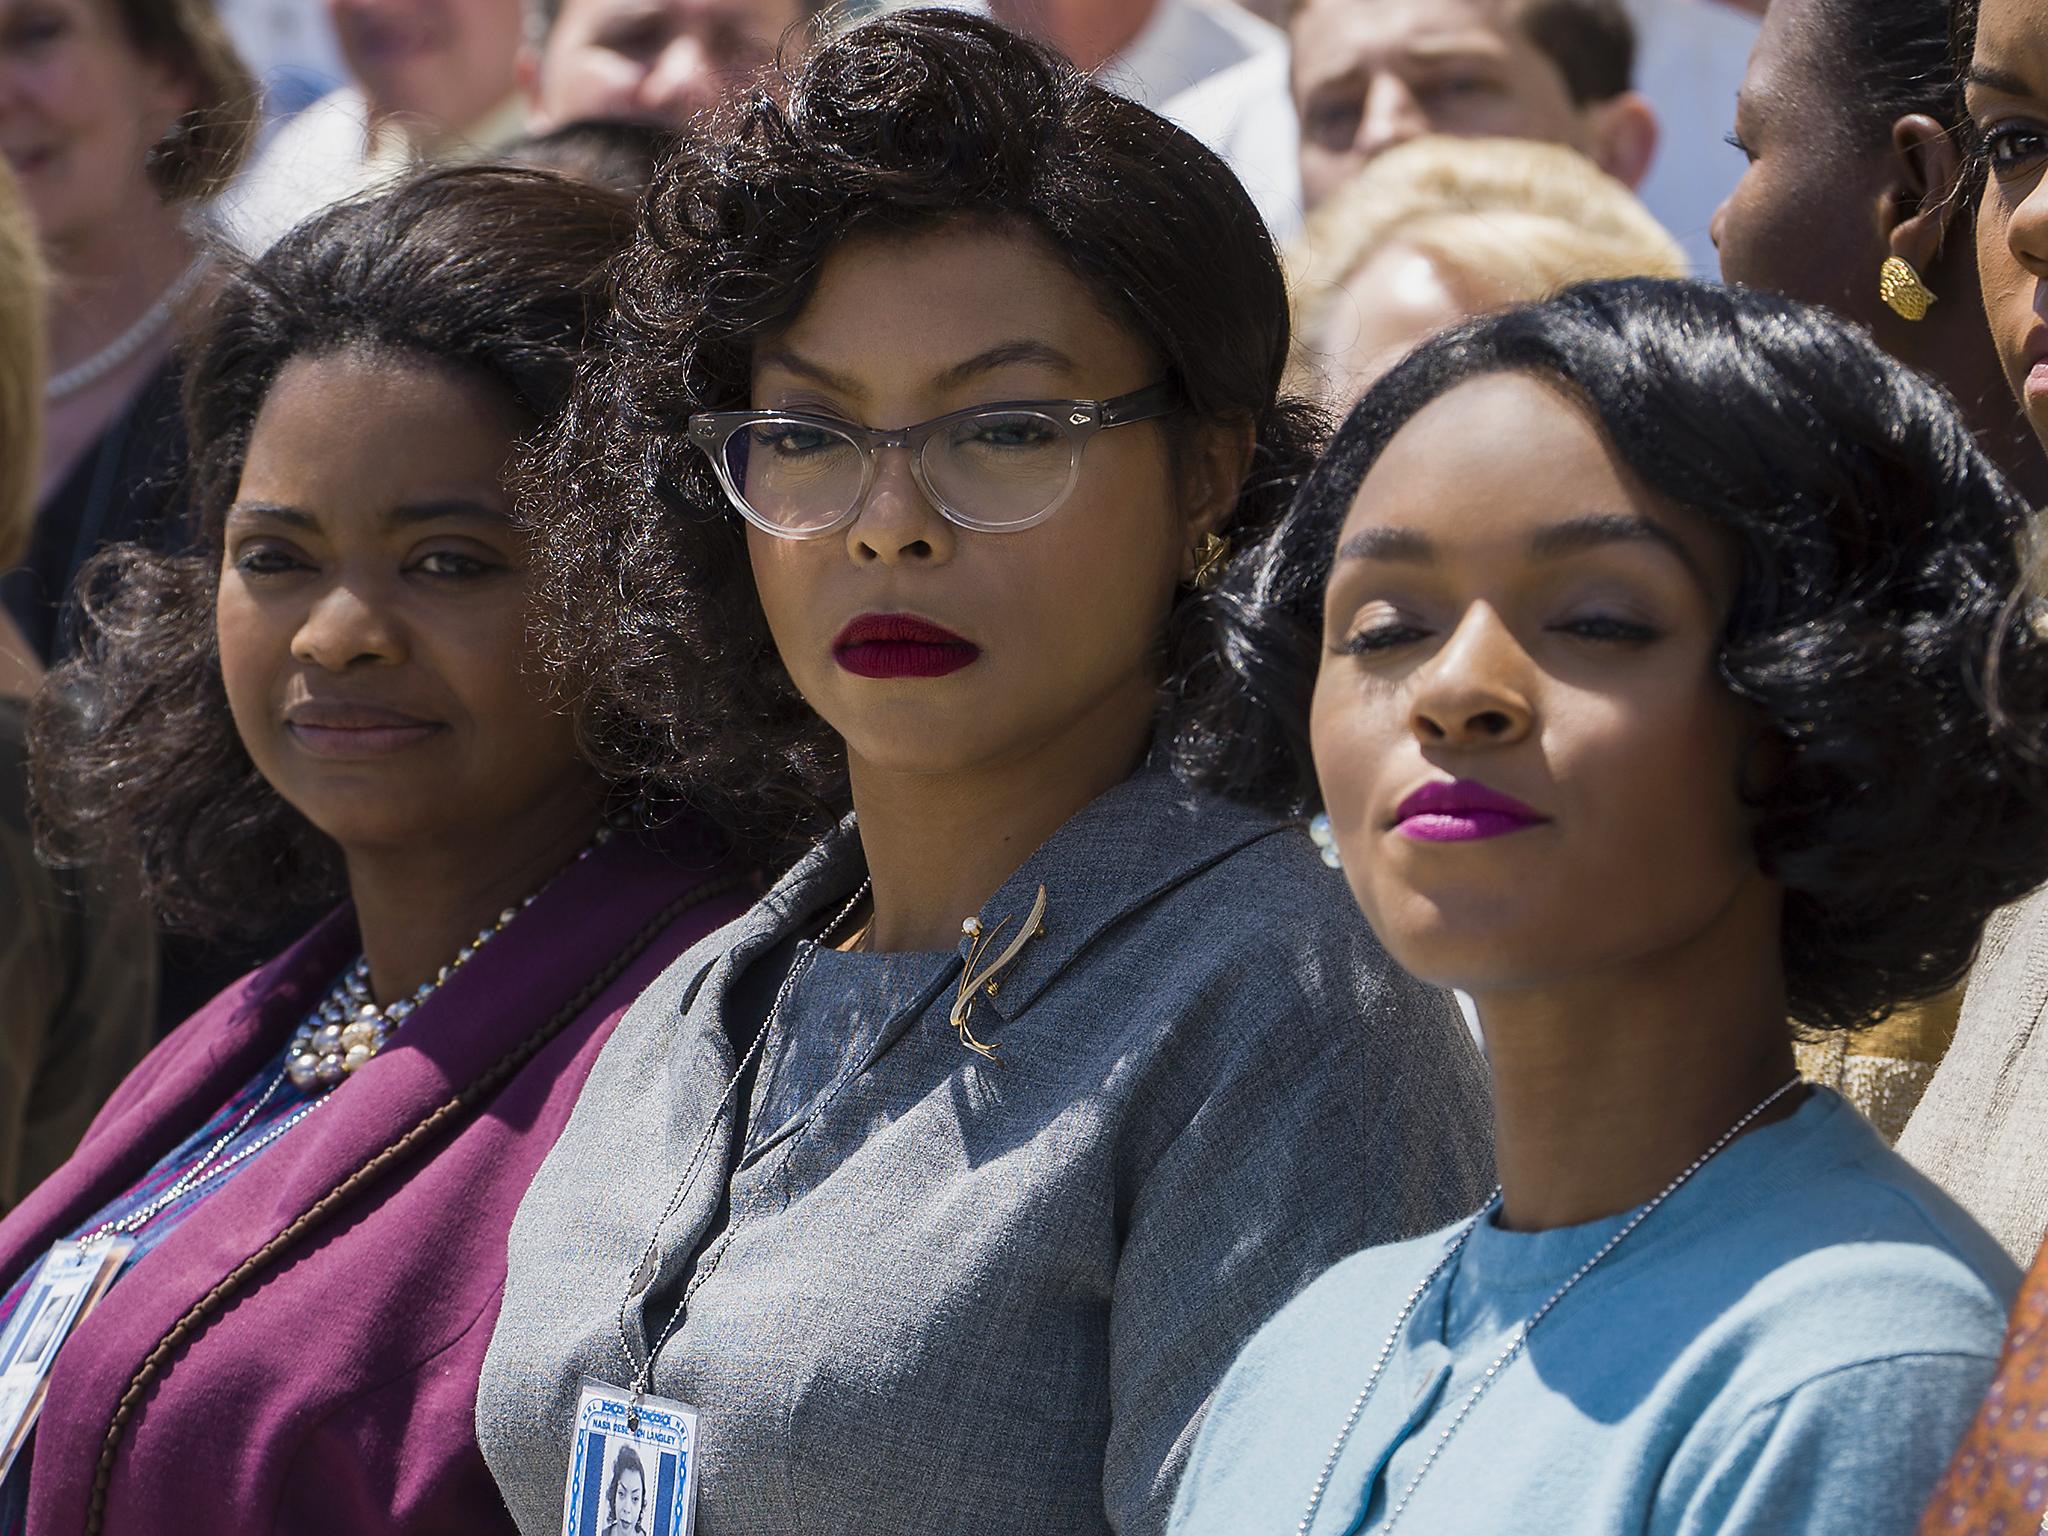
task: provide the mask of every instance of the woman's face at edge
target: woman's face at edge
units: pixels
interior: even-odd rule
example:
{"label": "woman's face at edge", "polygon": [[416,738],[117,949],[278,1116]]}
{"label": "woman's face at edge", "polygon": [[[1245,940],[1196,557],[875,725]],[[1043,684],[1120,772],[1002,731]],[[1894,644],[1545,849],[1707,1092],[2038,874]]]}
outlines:
{"label": "woman's face at edge", "polygon": [[1742,176],[1715,214],[1711,229],[1724,279],[1825,306],[1876,328],[1884,318],[1877,295],[1876,271],[1887,253],[1880,215],[1889,169],[1889,145],[1873,145],[1867,154],[1850,154],[1844,134],[1817,128],[1816,115],[1846,116],[1832,81],[1819,62],[1834,51],[1812,0],[1772,0],[1759,31],[1737,99],[1732,139],[1748,161]]}
{"label": "woman's face at edge", "polygon": [[1983,0],[1966,85],[1966,104],[1977,138],[1983,143],[1990,165],[1976,223],[1977,256],[1984,309],[2005,375],[2037,435],[2048,445],[2048,290],[2048,193],[2042,172],[2048,171],[2048,0]]}
{"label": "woman's face at edge", "polygon": [[[1072,496],[1046,520],[1019,532],[976,533],[944,520],[911,476],[907,452],[884,450],[861,513],[827,536],[791,541],[748,527],[749,552],[761,602],[785,667],[809,704],[845,741],[852,764],[911,774],[959,773],[1109,737],[1139,747],[1157,704],[1157,646],[1178,582],[1189,576],[1203,512],[1192,504],[1185,465],[1177,466],[1163,421],[1104,430],[1087,443]],[[829,254],[806,307],[755,354],[752,406],[821,413],[866,427],[899,428],[979,404],[1034,399],[1105,399],[1159,382],[1164,366],[1147,345],[1104,312],[1086,286],[1034,236],[965,222],[910,237],[854,236]],[[850,623],[865,616],[910,614],[961,637],[972,660],[943,675],[862,676],[863,662],[842,642]],[[1219,520],[1235,500],[1235,478],[1205,504]]]}
{"label": "woman's face at edge", "polygon": [[[1734,588],[1734,549],[1703,520],[1651,494],[1620,462],[1590,413],[1558,389],[1523,375],[1495,374],[1459,384],[1398,430],[1360,488],[1344,524],[1326,596],[1325,648],[1312,708],[1313,755],[1349,881],[1367,917],[1398,962],[1423,979],[1480,993],[1540,986],[1679,948],[1742,903],[1778,899],[1754,859],[1751,820],[1738,789],[1754,719],[1717,677],[1718,641]],[[1417,804],[1418,790],[1448,798]]]}
{"label": "woman's face at edge", "polygon": [[342,352],[296,357],[281,369],[255,420],[235,502],[227,514],[216,617],[223,682],[242,742],[264,779],[345,852],[476,844],[515,853],[525,839],[556,840],[569,820],[594,815],[596,777],[577,752],[569,720],[545,700],[526,634],[529,612],[526,536],[514,521],[504,479],[517,441],[533,424],[499,384],[424,360]]}
{"label": "woman's face at edge", "polygon": [[0,0],[0,149],[18,179],[43,241],[57,251],[101,227],[123,223],[132,207],[157,201],[144,170],[147,153],[194,103],[194,86],[177,73],[138,53],[128,39],[113,0]]}

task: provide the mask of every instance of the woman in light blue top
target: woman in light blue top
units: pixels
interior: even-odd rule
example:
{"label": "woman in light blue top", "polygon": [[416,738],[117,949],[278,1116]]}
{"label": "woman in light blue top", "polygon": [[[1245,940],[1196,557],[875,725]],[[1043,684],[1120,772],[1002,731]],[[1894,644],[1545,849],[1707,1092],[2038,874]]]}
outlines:
{"label": "woman in light blue top", "polygon": [[1322,644],[1311,735],[1335,844],[1363,910],[1406,969],[1475,995],[1491,1059],[1500,1190],[1476,1215],[1436,1235],[1358,1254],[1327,1273],[1256,1335],[1221,1387],[1175,1504],[1174,1531],[1539,1536],[1874,1536],[1909,1531],[1993,1366],[2016,1273],[1997,1247],[1834,1094],[1798,1085],[1785,1020],[1845,1030],[1955,983],[1988,913],[2048,876],[2048,811],[2039,776],[1983,705],[1986,662],[2015,710],[2039,710],[2048,646],[2015,603],[2027,513],[1980,454],[1947,399],[1839,321],[1778,299],[1689,283],[1600,284],[1438,337],[1381,382],[1340,433],[1246,590],[1256,652]]}

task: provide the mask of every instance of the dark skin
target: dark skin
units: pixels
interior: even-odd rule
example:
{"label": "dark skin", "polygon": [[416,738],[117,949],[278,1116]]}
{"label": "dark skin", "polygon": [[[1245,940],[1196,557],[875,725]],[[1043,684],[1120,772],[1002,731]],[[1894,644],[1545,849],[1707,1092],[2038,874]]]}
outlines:
{"label": "dark skin", "polygon": [[1977,219],[1977,259],[1985,310],[2005,377],[2044,445],[2048,445],[2048,43],[2048,0],[1986,0],[1980,11],[1973,55],[1966,77],[1966,102],[1972,124],[1985,146],[1990,167]]}
{"label": "dark skin", "polygon": [[[1712,230],[1725,279],[1827,307],[1863,324],[1893,356],[1942,382],[1955,395],[1982,446],[2032,502],[2048,501],[2048,461],[2008,391],[1984,318],[1970,236],[1970,211],[1957,193],[1964,166],[1953,135],[1934,116],[1909,114],[1861,142],[1830,61],[1838,50],[1812,0],[1775,0],[1765,16],[1737,102],[1733,140],[1749,159],[1749,169],[1716,215]],[[1878,269],[1893,254],[1907,260],[1938,297],[1923,321],[1907,321],[1879,298]]]}
{"label": "dark skin", "polygon": [[513,520],[504,478],[517,441],[535,425],[500,385],[429,362],[343,352],[294,359],[281,370],[255,422],[236,501],[228,514],[216,618],[223,682],[245,750],[266,781],[341,849],[375,997],[388,1004],[430,979],[470,938],[543,884],[589,842],[600,820],[601,785],[575,748],[572,724],[546,700],[527,638],[526,536]]}
{"label": "dark skin", "polygon": [[[1469,381],[1434,401],[1396,434],[1360,489],[1342,531],[1325,602],[1325,650],[1310,719],[1316,765],[1353,893],[1391,955],[1415,976],[1472,994],[1483,1024],[1491,1067],[1504,1224],[1527,1231],[1582,1224],[1647,1202],[1794,1073],[1780,932],[1783,892],[1759,867],[1740,782],[1757,755],[1758,723],[1718,678],[1715,656],[1736,580],[1734,547],[1702,519],[1655,496],[1625,469],[1590,414],[1554,387],[1506,373]],[[1537,819],[1496,836],[1428,838],[1401,808],[1425,784],[1474,783],[1522,803]],[[1754,1124],[1791,1113],[1796,1090]]]}
{"label": "dark skin", "polygon": [[[754,578],[781,657],[806,701],[842,737],[873,891],[864,943],[878,951],[950,950],[969,917],[1072,815],[1127,776],[1141,761],[1158,706],[1155,648],[1178,586],[1191,578],[1202,535],[1227,524],[1252,451],[1250,423],[1208,422],[1192,430],[1177,463],[1162,426],[1145,422],[1101,434],[1086,448],[1073,496],[1046,521],[1019,532],[972,532],[945,520],[920,491],[902,450],[887,450],[859,516],[832,535],[793,541],[748,529]],[[754,407],[822,413],[860,426],[899,427],[995,400],[1106,399],[1156,381],[1164,367],[1142,339],[1108,316],[1081,280],[1035,235],[966,221],[900,240],[851,237],[827,257],[807,306],[755,356]],[[943,677],[878,679],[854,675],[835,660],[833,637],[858,614],[908,613],[945,627],[981,648],[973,664]]]}

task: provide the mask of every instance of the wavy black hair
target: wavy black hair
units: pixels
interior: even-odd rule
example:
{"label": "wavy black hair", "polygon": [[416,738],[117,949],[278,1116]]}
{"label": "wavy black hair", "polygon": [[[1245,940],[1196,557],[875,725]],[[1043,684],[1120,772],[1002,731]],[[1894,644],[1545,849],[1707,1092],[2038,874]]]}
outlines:
{"label": "wavy black hair", "polygon": [[196,537],[193,553],[172,555],[119,545],[97,556],[80,576],[81,653],[54,673],[32,712],[32,775],[42,846],[55,860],[135,870],[165,925],[221,939],[268,935],[280,913],[301,913],[340,895],[338,850],[268,785],[243,749],[222,686],[214,623],[226,514],[236,495],[253,426],[277,374],[294,358],[357,349],[433,360],[495,381],[538,420],[559,410],[601,301],[601,269],[632,230],[632,200],[548,171],[474,166],[428,172],[394,190],[321,213],[228,277],[185,377]]}
{"label": "wavy black hair", "polygon": [[[1275,523],[1311,459],[1321,424],[1310,407],[1279,395],[1290,337],[1285,287],[1275,249],[1247,195],[1223,162],[1176,126],[1090,82],[1054,53],[972,15],[929,9],[869,22],[818,48],[795,68],[784,93],[757,92],[709,137],[665,166],[643,205],[641,231],[616,267],[608,335],[524,480],[549,654],[567,680],[592,757],[624,777],[669,788],[768,858],[831,825],[848,801],[843,744],[800,698],[778,657],[750,573],[743,527],[684,431],[691,412],[747,405],[755,346],[799,314],[832,250],[856,232],[915,233],[963,220],[993,222],[1040,241],[1162,359],[1188,405],[1186,418],[1248,421],[1257,436],[1254,462],[1227,529],[1243,556]],[[1286,763],[1250,758],[1205,723],[1236,675],[1219,661],[1215,604],[1188,591],[1172,610],[1162,642],[1161,679],[1173,679],[1161,726],[1227,790],[1257,800],[1285,782]]]}
{"label": "wavy black hair", "polygon": [[1853,1028],[1954,986],[1966,972],[1987,915],[2048,879],[2048,779],[2034,745],[1992,719],[1983,684],[1995,662],[2002,703],[2016,718],[2038,720],[2048,699],[2048,641],[2026,620],[2031,518],[1937,386],[1894,360],[1860,329],[1823,311],[1759,292],[1697,282],[1638,279],[1585,285],[1549,302],[1470,322],[1429,341],[1376,384],[1342,426],[1261,560],[1225,585],[1239,631],[1230,653],[1252,700],[1240,731],[1285,731],[1297,762],[1301,809],[1317,801],[1307,742],[1308,700],[1321,654],[1322,600],[1338,533],[1365,477],[1395,433],[1429,403],[1474,377],[1513,371],[1557,384],[1585,404],[1626,466],[1651,490],[1718,527],[1739,555],[1739,581],[1718,650],[1719,676],[1784,746],[1782,771],[1752,799],[1758,860],[1785,891],[1784,956],[1793,1016],[1815,1028]]}

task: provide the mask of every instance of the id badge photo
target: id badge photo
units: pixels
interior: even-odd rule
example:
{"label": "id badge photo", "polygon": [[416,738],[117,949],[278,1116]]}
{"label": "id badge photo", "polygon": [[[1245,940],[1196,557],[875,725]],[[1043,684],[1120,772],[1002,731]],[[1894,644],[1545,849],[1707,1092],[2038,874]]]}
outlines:
{"label": "id badge photo", "polygon": [[685,1403],[641,1395],[586,1377],[581,1380],[565,1497],[563,1536],[691,1536],[698,1488],[697,1411]]}

